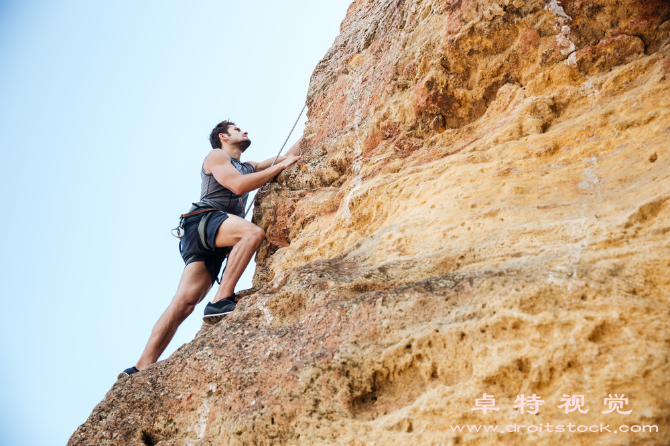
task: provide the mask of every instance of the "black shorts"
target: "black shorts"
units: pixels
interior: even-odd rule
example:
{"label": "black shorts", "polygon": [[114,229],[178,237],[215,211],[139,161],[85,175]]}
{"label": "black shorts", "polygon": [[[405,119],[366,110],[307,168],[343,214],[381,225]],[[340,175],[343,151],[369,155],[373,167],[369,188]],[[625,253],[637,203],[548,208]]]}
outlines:
{"label": "black shorts", "polygon": [[[180,241],[179,246],[181,255],[186,265],[199,261],[203,261],[212,278],[212,283],[216,282],[224,260],[233,247],[215,248],[215,242],[217,233],[220,226],[228,217],[228,213],[221,211],[213,211],[199,214],[185,218],[183,222],[184,234]],[[201,226],[200,224],[203,219],[206,219]]]}

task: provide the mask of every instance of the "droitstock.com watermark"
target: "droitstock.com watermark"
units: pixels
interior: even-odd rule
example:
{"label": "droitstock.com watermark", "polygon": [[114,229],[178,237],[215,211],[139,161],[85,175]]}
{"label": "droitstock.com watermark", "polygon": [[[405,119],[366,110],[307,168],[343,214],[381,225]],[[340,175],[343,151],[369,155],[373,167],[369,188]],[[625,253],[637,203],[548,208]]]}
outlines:
{"label": "droitstock.com watermark", "polygon": [[[620,424],[620,418],[616,423],[608,424],[599,422],[598,424],[581,424],[576,421],[560,424],[545,422],[530,424],[512,423],[503,425],[493,424],[464,424],[448,425],[453,433],[506,434],[549,433],[596,433],[605,434],[630,433],[644,433],[655,434],[659,432],[657,425]],[[566,415],[572,414],[577,416],[589,413],[593,408],[587,406],[584,395],[571,395],[563,394],[560,405],[554,406]],[[539,396],[535,394],[528,396],[521,394],[516,397],[513,407],[516,413],[536,415],[540,413],[540,407],[545,405],[545,401]],[[632,409],[627,409],[628,401],[624,394],[609,394],[609,396],[603,399],[603,410],[599,410],[603,415],[613,414],[628,415],[632,414]],[[496,406],[495,396],[484,393],[482,398],[475,399],[475,406],[471,410],[482,415],[499,412],[501,408]],[[438,443],[434,446],[441,446],[448,443]],[[598,409],[594,409],[596,414]]]}

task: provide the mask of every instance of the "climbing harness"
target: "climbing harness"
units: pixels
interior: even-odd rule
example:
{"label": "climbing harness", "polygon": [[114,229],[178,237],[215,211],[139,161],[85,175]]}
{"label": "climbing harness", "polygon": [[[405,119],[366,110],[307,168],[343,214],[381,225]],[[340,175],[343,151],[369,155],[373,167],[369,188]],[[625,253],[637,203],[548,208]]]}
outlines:
{"label": "climbing harness", "polygon": [[[201,241],[203,245],[206,249],[213,249],[208,246],[206,242],[205,229],[208,221],[211,216],[211,212],[220,210],[220,209],[209,207],[205,202],[199,202],[194,204],[189,213],[180,215],[179,225],[175,228],[171,230],[173,236],[181,240],[185,233],[183,223],[185,218],[207,212],[208,214],[201,219],[198,225],[198,230]],[[244,204],[240,198],[238,198],[241,207],[243,208]],[[199,209],[198,208],[206,207],[203,209]],[[198,209],[197,212],[193,209]]]}
{"label": "climbing harness", "polygon": [[[209,250],[213,250],[217,247],[211,247],[207,244],[206,231],[207,225],[209,220],[215,212],[220,210],[216,208],[208,207],[209,205],[203,202],[196,203],[193,203],[193,205],[189,212],[180,216],[179,226],[175,228],[171,231],[173,236],[180,239],[184,236],[185,232],[183,225],[185,218],[206,213],[199,221],[197,230],[200,241],[205,249]],[[224,257],[225,264],[221,273],[221,278],[215,278],[216,282],[220,284],[226,269],[228,262],[228,257],[230,253],[229,249]],[[239,197],[238,199],[242,208],[245,206]]]}
{"label": "climbing harness", "polygon": [[[213,208],[207,208],[205,209],[201,209],[197,211],[187,213],[181,215],[178,227],[171,230],[172,235],[180,240],[184,234],[183,222],[185,218],[207,212],[215,211],[219,209]],[[196,208],[195,205],[192,209]]]}
{"label": "climbing harness", "polygon": [[[198,228],[198,232],[200,233],[201,241],[203,241],[203,246],[210,250],[205,241],[204,234],[204,229],[212,211],[216,211],[220,209],[209,207],[210,208],[199,209],[199,208],[207,206],[205,203],[199,202],[194,204],[189,213],[183,214],[180,216],[179,225],[175,228],[171,230],[171,234],[175,237],[179,239],[183,237],[185,232],[184,230],[183,223],[185,218],[207,212],[211,213],[201,219]],[[197,211],[194,211],[194,209],[198,209]]]}

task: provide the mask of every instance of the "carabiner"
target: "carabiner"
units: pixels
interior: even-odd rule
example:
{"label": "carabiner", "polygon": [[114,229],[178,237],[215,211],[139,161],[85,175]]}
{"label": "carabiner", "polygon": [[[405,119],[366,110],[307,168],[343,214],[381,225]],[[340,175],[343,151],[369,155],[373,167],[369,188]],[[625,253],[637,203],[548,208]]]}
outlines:
{"label": "carabiner", "polygon": [[[183,219],[180,219],[180,221],[179,226],[171,230],[171,234],[176,238],[181,239],[184,235],[185,232],[183,226]],[[176,235],[175,233],[176,230]]]}

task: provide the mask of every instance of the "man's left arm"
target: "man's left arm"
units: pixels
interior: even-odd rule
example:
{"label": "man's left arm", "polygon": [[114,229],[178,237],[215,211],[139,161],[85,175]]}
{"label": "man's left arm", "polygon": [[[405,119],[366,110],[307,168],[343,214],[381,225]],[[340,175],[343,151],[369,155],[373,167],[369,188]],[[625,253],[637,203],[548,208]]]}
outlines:
{"label": "man's left arm", "polygon": [[[298,155],[300,150],[300,144],[303,138],[301,137],[288,151],[285,156],[279,156],[275,164],[283,161],[289,156],[294,155]],[[256,163],[257,162],[249,162],[255,169],[255,173],[266,169],[272,166],[272,164],[275,159],[275,156],[264,161]]]}

